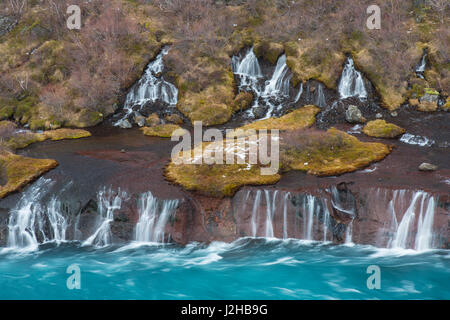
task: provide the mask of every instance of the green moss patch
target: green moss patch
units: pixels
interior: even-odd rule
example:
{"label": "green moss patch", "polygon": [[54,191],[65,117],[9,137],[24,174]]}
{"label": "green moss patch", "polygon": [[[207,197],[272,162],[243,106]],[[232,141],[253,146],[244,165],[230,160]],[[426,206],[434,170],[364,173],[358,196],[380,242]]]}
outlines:
{"label": "green moss patch", "polygon": [[39,177],[57,166],[58,162],[54,160],[46,159],[33,159],[17,155],[4,151],[0,153],[0,165],[5,172],[7,181],[5,185],[0,186],[0,199],[3,198],[9,194],[20,190],[25,186]]}
{"label": "green moss patch", "polygon": [[181,136],[184,130],[179,125],[171,124],[160,124],[162,125],[157,125],[150,127],[144,127],[140,129],[146,136],[151,136],[165,138],[170,138],[175,131],[179,130]]}
{"label": "green moss patch", "polygon": [[372,137],[383,138],[395,138],[405,133],[406,130],[392,123],[388,123],[384,120],[376,120],[368,122],[362,131],[367,135]]}
{"label": "green moss patch", "polygon": [[281,162],[284,170],[301,170],[317,176],[329,176],[340,175],[348,172],[352,172],[365,167],[371,163],[384,159],[391,151],[390,147],[380,143],[367,143],[359,141],[357,138],[333,128],[326,132],[300,131],[294,132],[285,137],[281,146]]}

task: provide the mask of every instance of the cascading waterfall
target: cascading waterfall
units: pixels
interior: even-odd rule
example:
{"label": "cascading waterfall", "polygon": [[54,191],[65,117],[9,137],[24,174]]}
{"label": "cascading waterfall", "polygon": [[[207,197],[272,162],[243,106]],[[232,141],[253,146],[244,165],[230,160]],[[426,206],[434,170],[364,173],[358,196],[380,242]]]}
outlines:
{"label": "cascading waterfall", "polygon": [[340,95],[341,99],[352,97],[357,97],[361,99],[366,99],[368,96],[364,83],[364,81],[361,73],[355,69],[353,59],[350,57],[348,57],[345,64],[338,87],[338,91]]}
{"label": "cascading waterfall", "polygon": [[124,106],[125,116],[114,124],[119,127],[131,114],[138,116],[139,112],[134,110],[134,106],[140,106],[140,110],[146,103],[160,101],[170,106],[176,106],[178,99],[178,90],[174,85],[165,80],[160,74],[164,69],[163,58],[169,52],[169,48],[165,47],[157,57],[153,61],[149,63],[142,78],[134,85],[128,93],[126,99]]}
{"label": "cascading waterfall", "polygon": [[98,214],[96,231],[86,240],[83,243],[84,246],[89,245],[97,246],[98,247],[111,245],[112,241],[112,236],[110,226],[114,219],[114,213],[121,209],[122,201],[127,198],[127,194],[119,189],[118,192],[115,192],[111,189],[106,190],[105,188],[97,193],[97,208]]}
{"label": "cascading waterfall", "polygon": [[[402,217],[400,223],[397,223],[396,213],[395,212],[396,202],[400,201],[404,201],[405,190],[396,191],[390,205],[392,209],[394,227],[397,227],[393,237],[389,242],[389,246],[393,248],[400,248],[404,249],[411,248],[420,251],[426,250],[432,248],[433,225],[436,203],[434,197],[425,192],[421,191],[415,192],[409,205]],[[414,225],[416,226],[415,237],[413,237]],[[416,216],[418,213],[417,222],[416,220]]]}
{"label": "cascading waterfall", "polygon": [[136,226],[135,233],[135,239],[139,242],[153,242],[164,243],[165,239],[165,228],[167,223],[174,215],[179,202],[178,200],[166,200],[160,201],[150,192],[146,192],[139,197],[139,220]]}
{"label": "cascading waterfall", "polygon": [[314,101],[315,105],[316,105],[322,108],[325,108],[327,105],[326,99],[323,90],[323,85],[321,84],[319,84],[317,88],[317,92],[315,102]]}
{"label": "cascading waterfall", "polygon": [[300,85],[298,93],[294,101],[294,103],[297,103],[300,99],[302,95],[303,91],[303,83],[300,83]]}
{"label": "cascading waterfall", "polygon": [[[279,111],[288,102],[290,94],[290,82],[292,75],[286,63],[286,55],[280,56],[278,60],[274,71],[271,78],[263,83],[262,81],[264,77],[262,73],[258,59],[254,53],[253,48],[250,48],[244,57],[236,56],[232,57],[232,67],[234,74],[240,78],[239,91],[252,91],[255,96],[254,105],[248,110],[248,114],[256,118],[254,110],[261,105],[268,107],[266,113],[263,119],[273,116],[274,111]],[[290,102],[296,103],[300,99],[301,91],[295,100]]]}
{"label": "cascading waterfall", "polygon": [[7,246],[11,248],[23,248],[36,249],[40,243],[53,242],[60,242],[66,240],[66,231],[68,224],[66,219],[62,214],[60,210],[61,204],[56,198],[52,198],[48,206],[41,204],[42,199],[48,194],[49,188],[54,184],[53,180],[41,178],[24,193],[18,202],[15,208],[11,211],[8,226]]}
{"label": "cascading waterfall", "polygon": [[273,219],[275,214],[276,208],[276,203],[278,192],[279,191],[275,191],[272,198],[269,190],[265,190],[266,204],[266,228],[265,237],[269,238],[273,238],[274,236],[273,223]]}
{"label": "cascading waterfall", "polygon": [[415,70],[416,74],[419,78],[424,79],[424,74],[426,67],[426,63],[427,53],[424,53],[424,54],[421,59],[420,63],[416,66]]}
{"label": "cascading waterfall", "polygon": [[259,223],[259,219],[258,210],[260,206],[261,194],[262,193],[261,190],[257,190],[256,193],[254,202],[252,210],[251,224],[252,230],[252,236],[255,237],[257,236],[257,228]]}
{"label": "cascading waterfall", "polygon": [[[251,232],[253,237],[262,236],[269,238],[278,237],[275,233],[275,221],[282,226],[280,236],[284,239],[289,239],[289,226],[288,222],[290,218],[288,214],[293,212],[291,206],[291,211],[290,210],[292,194],[289,192],[281,192],[277,190],[273,191],[267,190],[256,190],[247,192],[246,200],[250,193],[254,192],[254,197],[251,216]],[[329,229],[328,225],[330,222],[330,214],[326,199],[317,198],[314,195],[302,195],[302,205],[300,208],[302,215],[303,232],[297,237],[306,240],[315,240],[315,230],[319,230],[319,226],[323,229],[322,241],[326,242]],[[265,214],[265,222],[264,229],[261,231],[260,220],[262,214]],[[265,204],[265,213],[260,211]],[[264,193],[264,202],[261,198]],[[292,238],[295,235],[291,234]]]}

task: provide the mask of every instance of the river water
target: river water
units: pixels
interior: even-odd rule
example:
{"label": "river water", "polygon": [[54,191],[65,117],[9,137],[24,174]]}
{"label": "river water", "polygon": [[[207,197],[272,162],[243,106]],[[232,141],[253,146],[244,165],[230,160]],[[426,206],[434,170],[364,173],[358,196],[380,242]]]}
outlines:
{"label": "river water", "polygon": [[[231,243],[214,242],[208,245],[195,243],[184,246],[139,243],[135,242],[122,246],[111,246],[99,249],[74,242],[41,245],[37,250],[31,252],[3,249],[0,254],[0,299],[246,299],[450,299],[450,256],[448,250],[432,250],[419,253],[412,250],[381,249],[369,246],[349,245],[336,245],[294,240],[281,240],[258,238],[243,238]],[[72,274],[67,273],[68,267],[78,265],[80,272],[80,289],[68,290],[67,280]],[[369,266],[378,266],[380,271],[380,289],[368,289],[367,282],[372,273],[366,273]]]}

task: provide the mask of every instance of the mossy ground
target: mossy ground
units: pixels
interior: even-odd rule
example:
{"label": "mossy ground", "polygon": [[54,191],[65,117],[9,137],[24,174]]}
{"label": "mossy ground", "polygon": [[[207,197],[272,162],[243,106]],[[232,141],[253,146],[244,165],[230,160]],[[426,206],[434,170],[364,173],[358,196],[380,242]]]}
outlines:
{"label": "mossy ground", "polygon": [[47,159],[34,159],[21,156],[5,151],[0,151],[0,166],[4,169],[6,178],[6,184],[0,187],[0,199],[11,193],[18,191],[29,183],[41,176],[41,175],[54,168],[58,165],[58,161]]}
{"label": "mossy ground", "polygon": [[150,127],[145,127],[141,128],[141,131],[143,131],[144,135],[165,138],[171,138],[172,134],[177,131],[177,133],[179,132],[181,136],[184,131],[179,125],[171,124],[159,124],[161,125],[157,125]]}
{"label": "mossy ground", "polygon": [[[299,122],[296,127],[292,121],[298,114],[287,114],[283,120],[290,119],[285,122],[284,130],[280,137],[280,167],[276,174],[266,175],[261,175],[262,166],[258,164],[196,164],[194,160],[179,164],[172,160],[166,168],[165,174],[167,178],[189,190],[195,190],[215,197],[232,196],[242,185],[260,185],[276,183],[280,178],[281,171],[298,170],[305,171],[310,174],[321,176],[329,176],[338,175],[364,168],[373,162],[382,160],[391,152],[390,147],[380,143],[365,143],[352,136],[333,128],[325,132],[320,132],[309,129],[301,129],[310,126],[309,121]],[[263,124],[254,129],[269,129],[280,126],[280,119],[267,119]],[[181,160],[183,157],[192,158],[196,153],[197,149],[180,154]],[[317,111],[314,106],[309,106],[309,112],[313,119]],[[218,143],[227,146],[228,140]],[[211,144],[203,143],[203,150]]]}
{"label": "mossy ground", "polygon": [[307,105],[291,112],[279,118],[271,118],[258,121],[251,123],[240,128],[244,130],[253,129],[257,130],[264,129],[270,130],[275,129],[282,131],[296,130],[306,128],[311,126],[315,123],[316,115],[322,110],[318,107],[313,105]]}
{"label": "mossy ground", "polygon": [[6,139],[0,143],[0,147],[2,146],[12,150],[21,149],[26,147],[32,144],[37,142],[41,142],[49,139],[55,141],[67,139],[77,139],[89,137],[91,136],[91,133],[85,130],[79,129],[74,129],[62,128],[60,129],[45,131],[41,133],[37,132],[25,132],[14,134]]}
{"label": "mossy ground", "polygon": [[301,170],[317,176],[329,176],[340,175],[348,172],[352,172],[365,167],[372,163],[383,159],[391,152],[390,147],[380,143],[368,143],[359,141],[357,138],[333,128],[325,132],[314,132],[298,131],[293,133],[285,138],[281,146],[281,162],[284,170]]}
{"label": "mossy ground", "polygon": [[362,132],[369,136],[379,138],[395,138],[405,133],[406,130],[392,123],[388,123],[384,120],[375,120],[367,123],[363,129]]}

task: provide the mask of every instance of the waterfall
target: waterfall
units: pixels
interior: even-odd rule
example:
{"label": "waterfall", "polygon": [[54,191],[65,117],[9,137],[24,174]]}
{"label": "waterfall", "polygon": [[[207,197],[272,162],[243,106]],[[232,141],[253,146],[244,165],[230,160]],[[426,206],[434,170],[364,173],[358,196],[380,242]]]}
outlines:
{"label": "waterfall", "polygon": [[[402,216],[400,223],[398,225],[395,210],[396,202],[404,201],[405,195],[405,190],[394,192],[394,196],[390,203],[389,207],[391,208],[393,217],[393,225],[395,232],[389,243],[388,247],[405,249],[408,248],[414,248],[415,250],[422,251],[432,248],[433,225],[436,203],[434,197],[422,191],[418,191],[414,193],[411,201],[408,207]],[[415,238],[413,232],[416,231]],[[414,225],[417,228],[414,230]],[[416,217],[418,214],[417,220],[416,222]]]}
{"label": "waterfall", "polygon": [[[291,192],[264,190],[260,190],[248,191],[247,195],[252,192],[254,193],[253,204],[251,214],[251,234],[253,237],[262,236],[269,238],[278,238],[287,239],[291,237],[307,240],[320,240],[327,241],[328,226],[331,219],[327,204],[327,200],[313,196],[308,194],[294,195],[294,203],[300,198],[301,206],[292,208],[291,202],[292,196]],[[295,228],[292,224],[293,219],[300,219],[302,226],[301,233],[296,232]],[[265,205],[265,212],[264,227],[260,222],[261,208]],[[299,212],[294,214],[294,208],[299,208]],[[262,232],[257,229],[262,227],[266,228]],[[264,193],[265,202],[261,198]],[[319,236],[314,232],[322,232]],[[243,207],[244,213],[245,215],[245,207]],[[245,199],[249,199],[246,195]]]}
{"label": "waterfall", "polygon": [[274,236],[273,223],[273,219],[275,214],[276,208],[276,200],[278,193],[277,189],[273,194],[272,199],[271,201],[271,198],[270,191],[268,190],[264,190],[266,199],[266,228],[265,237],[269,238],[273,238]]}
{"label": "waterfall", "polygon": [[345,244],[353,244],[352,238],[353,236],[353,219],[347,226],[346,231]]}
{"label": "waterfall", "polygon": [[361,73],[355,69],[353,59],[350,57],[348,57],[344,67],[338,87],[338,91],[342,100],[349,97],[357,97],[361,99],[366,99],[368,95],[365,87],[363,78]]}
{"label": "waterfall", "polygon": [[255,237],[257,236],[257,228],[259,223],[259,219],[258,210],[260,206],[261,194],[261,190],[257,190],[253,206],[252,213],[251,222],[252,232],[252,236]]}
{"label": "waterfall", "polygon": [[122,202],[127,196],[126,192],[121,192],[120,189],[116,193],[111,189],[107,190],[105,188],[97,193],[97,208],[98,214],[96,226],[96,231],[86,240],[83,243],[84,246],[88,245],[101,246],[109,246],[112,242],[112,236],[110,226],[114,219],[114,213],[122,208]]}
{"label": "waterfall", "polygon": [[323,90],[323,85],[321,84],[319,84],[317,90],[316,98],[314,104],[322,108],[325,108],[327,105],[326,99]]}
{"label": "waterfall", "polygon": [[303,212],[304,220],[303,224],[304,228],[304,239],[307,240],[313,240],[312,235],[312,231],[314,219],[315,203],[315,197],[311,195],[307,195],[306,197],[306,201],[304,201]]}
{"label": "waterfall", "polygon": [[301,83],[299,89],[298,93],[294,101],[294,103],[297,103],[300,99],[303,92],[303,83]]}
{"label": "waterfall", "polygon": [[288,238],[287,221],[287,208],[288,200],[290,196],[290,194],[291,193],[287,192],[284,197],[283,214],[283,239],[287,239]]}
{"label": "waterfall", "polygon": [[139,105],[141,109],[148,102],[152,102],[160,101],[170,106],[176,106],[178,99],[178,90],[174,85],[166,81],[161,75],[161,73],[164,69],[163,58],[169,52],[169,48],[165,47],[157,57],[153,61],[149,63],[142,77],[128,92],[124,106],[125,116],[114,124],[118,126],[132,114],[139,115],[139,113],[134,111],[133,107]]}
{"label": "waterfall", "polygon": [[426,63],[427,53],[424,53],[424,54],[421,59],[420,63],[416,66],[415,70],[416,74],[419,78],[424,79],[424,74],[426,67]]}
{"label": "waterfall", "polygon": [[258,59],[255,54],[254,55],[253,46],[247,53],[243,59],[238,56],[232,56],[232,68],[235,74],[239,76],[241,81],[240,87],[245,87],[249,86],[253,89],[256,85],[258,79],[263,77],[259,63]]}
{"label": "waterfall", "polygon": [[11,248],[21,248],[36,249],[40,243],[53,242],[59,243],[66,240],[66,231],[68,224],[66,219],[62,214],[60,210],[61,206],[60,202],[54,197],[47,206],[40,203],[48,193],[51,186],[55,184],[53,180],[41,178],[24,192],[14,209],[11,210],[9,219],[8,228],[7,246]]}
{"label": "waterfall", "polygon": [[179,202],[178,200],[168,200],[160,201],[150,192],[146,192],[140,196],[138,210],[139,208],[139,220],[136,226],[135,233],[135,240],[141,242],[155,242],[164,243],[165,237],[165,228],[168,220],[174,216]]}
{"label": "waterfall", "polygon": [[286,55],[283,54],[278,60],[276,67],[271,79],[267,82],[263,93],[263,97],[275,97],[282,96],[286,97],[289,96],[289,91],[290,79],[292,78],[292,74],[288,73],[289,69],[286,63]]}
{"label": "waterfall", "polygon": [[[255,113],[255,109],[262,106],[268,108],[263,117],[258,115],[258,118],[265,119],[273,116],[275,111],[280,111],[284,105],[288,102],[290,94],[290,82],[292,75],[286,63],[286,54],[281,55],[278,60],[271,78],[263,83],[264,77],[258,59],[254,53],[253,48],[250,48],[244,57],[240,56],[232,56],[232,67],[234,74],[238,76],[240,81],[239,88],[240,91],[252,91],[255,97],[255,101],[253,106],[246,113],[253,117],[257,117]],[[300,99],[301,92],[297,100],[290,102],[295,103]]]}

